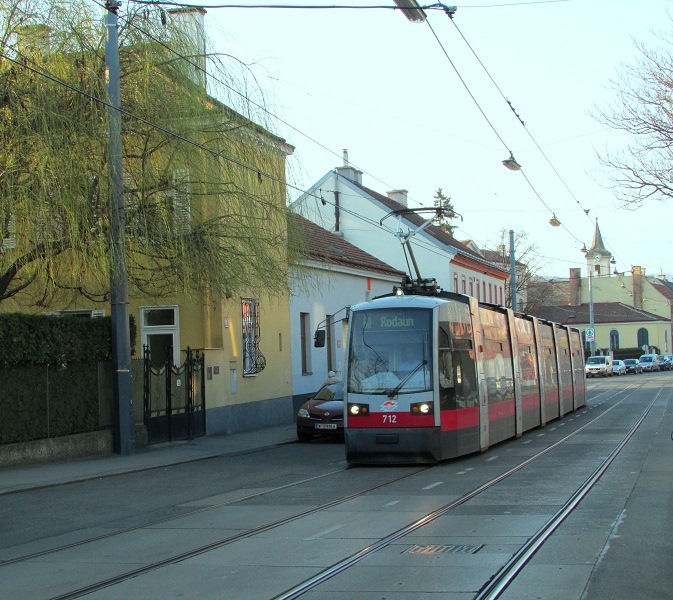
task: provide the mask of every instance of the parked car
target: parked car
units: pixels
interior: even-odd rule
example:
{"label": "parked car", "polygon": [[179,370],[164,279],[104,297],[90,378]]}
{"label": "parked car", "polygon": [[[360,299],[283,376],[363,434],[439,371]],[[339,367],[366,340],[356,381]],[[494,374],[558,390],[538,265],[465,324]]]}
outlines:
{"label": "parked car", "polygon": [[673,362],[672,364],[670,355],[659,355],[660,365],[660,370],[665,371],[671,370],[673,367]]}
{"label": "parked car", "polygon": [[604,377],[611,376],[613,375],[612,364],[612,359],[608,356],[589,356],[585,365],[585,375],[588,377],[594,377],[600,375]]}
{"label": "parked car", "polygon": [[641,374],[642,372],[642,367],[638,359],[624,359],[624,363],[626,368],[626,373]]}
{"label": "parked car", "polygon": [[622,360],[614,360],[612,361],[613,373],[615,375],[626,375],[626,366]]}
{"label": "parked car", "polygon": [[305,442],[310,441],[315,436],[343,437],[344,404],[343,383],[333,383],[324,386],[311,398],[306,401],[300,408],[297,415],[297,436],[300,441]]}
{"label": "parked car", "polygon": [[639,357],[639,361],[642,367],[643,372],[647,372],[660,371],[660,363],[658,355],[654,354],[644,354]]}

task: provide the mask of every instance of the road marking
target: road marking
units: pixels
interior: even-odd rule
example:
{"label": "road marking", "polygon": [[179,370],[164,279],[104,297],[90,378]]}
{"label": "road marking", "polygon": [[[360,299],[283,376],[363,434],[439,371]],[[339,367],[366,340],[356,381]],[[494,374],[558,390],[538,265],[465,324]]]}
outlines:
{"label": "road marking", "polygon": [[305,541],[316,540],[321,538],[340,529],[345,527],[345,524],[340,524],[335,526],[315,534],[315,535],[305,538],[304,539]]}
{"label": "road marking", "polygon": [[443,482],[439,481],[441,482],[436,482],[422,488],[424,490],[428,490],[434,488],[443,484]]}

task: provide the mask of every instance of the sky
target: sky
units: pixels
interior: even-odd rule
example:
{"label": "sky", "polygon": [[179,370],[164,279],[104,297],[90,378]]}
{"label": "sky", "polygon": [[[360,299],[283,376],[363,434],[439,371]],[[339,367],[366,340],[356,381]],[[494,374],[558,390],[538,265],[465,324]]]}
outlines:
{"label": "sky", "polygon": [[[241,61],[264,93],[266,109],[275,117],[271,129],[296,148],[288,161],[289,192],[293,198],[343,162],[343,150],[347,148],[350,162],[363,172],[363,185],[382,193],[395,189],[408,189],[410,206],[430,206],[440,186],[461,216],[455,238],[495,248],[502,229],[525,233],[543,259],[542,276],[567,278],[569,268],[586,266],[582,245],[591,246],[596,218],[606,246],[616,260],[615,269],[628,272],[634,264],[645,268],[648,275],[673,275],[673,239],[670,235],[672,205],[651,200],[636,210],[624,208],[608,185],[597,155],[629,141],[600,124],[590,113],[607,109],[615,96],[609,85],[621,64],[632,64],[637,56],[634,40],[660,46],[654,33],[673,29],[671,0],[580,0],[522,1],[474,0],[459,4],[452,20],[442,10],[427,10],[427,23],[410,23],[398,10],[356,7],[394,6],[393,0],[341,0],[338,5],[352,8],[311,9],[307,6],[335,6],[335,2],[282,2],[304,8],[225,8],[216,0],[205,3],[207,33],[214,48]],[[501,163],[512,153],[523,171],[509,171]],[[562,223],[558,228],[548,224],[553,215]],[[270,3],[236,2],[256,6]]]}

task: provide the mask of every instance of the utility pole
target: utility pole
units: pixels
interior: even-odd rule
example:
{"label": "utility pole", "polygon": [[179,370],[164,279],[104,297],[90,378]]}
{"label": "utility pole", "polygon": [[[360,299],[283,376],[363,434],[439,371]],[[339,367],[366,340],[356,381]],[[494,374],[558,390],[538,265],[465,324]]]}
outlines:
{"label": "utility pole", "polygon": [[512,311],[517,311],[517,289],[515,261],[514,236],[514,231],[509,229],[510,258],[510,285],[511,305]]}
{"label": "utility pole", "polygon": [[124,455],[135,453],[135,438],[130,366],[131,365],[126,258],[126,222],[123,191],[120,76],[119,69],[118,26],[118,11],[122,2],[115,0],[107,0],[105,6],[106,45],[105,50],[106,79],[109,105],[107,109],[109,137],[108,147],[109,153],[110,209],[110,271],[113,372],[113,401],[115,413],[115,452]]}
{"label": "utility pole", "polygon": [[592,277],[592,268],[590,265],[588,271],[589,295],[589,327],[591,331],[591,339],[589,340],[590,350],[590,356],[595,356],[595,333],[594,310],[593,290]]}

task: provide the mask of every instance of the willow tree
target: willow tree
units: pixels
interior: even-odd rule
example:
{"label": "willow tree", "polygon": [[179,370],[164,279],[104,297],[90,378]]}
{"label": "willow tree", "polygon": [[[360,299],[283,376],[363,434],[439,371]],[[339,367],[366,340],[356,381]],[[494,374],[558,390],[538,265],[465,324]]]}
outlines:
{"label": "willow tree", "polygon": [[[197,35],[199,12],[169,11],[128,3],[130,12],[120,13],[120,65],[128,285],[132,297],[164,297],[177,294],[222,296],[244,290],[282,291],[287,285],[285,158],[292,149],[258,123],[265,114],[255,114],[244,69],[233,68],[205,50],[205,41]],[[109,299],[110,240],[104,40],[100,15],[91,14],[91,2],[14,1],[0,3],[0,241],[0,301],[12,298],[25,305],[61,305],[82,297],[101,302]]]}

